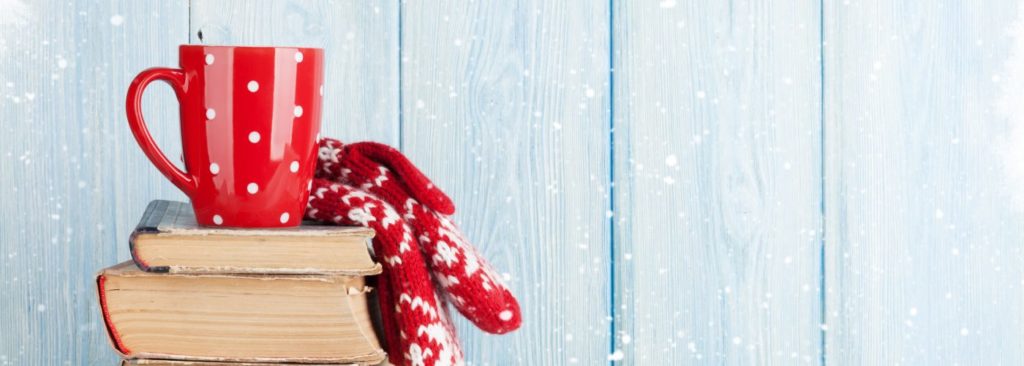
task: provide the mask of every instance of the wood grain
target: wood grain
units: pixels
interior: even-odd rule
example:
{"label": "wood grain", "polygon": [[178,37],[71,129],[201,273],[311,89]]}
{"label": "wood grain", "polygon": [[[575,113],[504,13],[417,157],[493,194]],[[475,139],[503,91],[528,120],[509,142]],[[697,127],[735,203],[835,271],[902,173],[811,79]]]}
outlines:
{"label": "wood grain", "polygon": [[524,324],[517,332],[502,336],[485,335],[458,316],[463,347],[471,364],[590,365],[607,363],[609,340],[609,224],[605,213],[609,206],[609,52],[607,3],[530,1],[403,2],[402,21],[403,151],[458,202],[457,218],[468,237],[499,270],[508,274],[508,283],[522,303]]}
{"label": "wood grain", "polygon": [[[886,1],[853,1],[842,4],[826,4],[825,35],[826,152],[827,312],[828,332],[826,357],[829,364],[907,364],[1024,365],[1024,292],[1021,288],[1024,266],[1021,245],[1024,234],[1020,206],[1011,199],[1020,192],[1021,181],[1007,183],[1001,150],[1020,151],[1021,141],[1006,140],[1020,116],[1001,115],[997,105],[1004,87],[1019,88],[1024,81],[1020,77],[1021,56],[1009,58],[1011,23],[1021,21],[1015,1],[986,2],[984,6],[953,1],[896,4]],[[1011,110],[1018,110],[1021,100],[1010,100]]]}
{"label": "wood grain", "polygon": [[338,138],[344,141],[371,140],[397,145],[399,140],[398,115],[398,4],[393,1],[376,0],[368,1],[295,0],[254,2],[241,0],[191,0],[190,41],[197,44],[222,45],[254,45],[318,47],[325,49],[325,67],[324,102],[322,136]]}
{"label": "wood grain", "polygon": [[819,10],[817,1],[782,2],[758,1],[737,3],[664,1],[660,2],[619,2],[614,9],[614,94],[616,317],[616,348],[623,350],[624,364],[814,364],[820,363],[820,269],[821,221],[820,118]]}
{"label": "wood grain", "polygon": [[[119,1],[104,2],[30,1],[5,1],[0,10],[0,162],[0,280],[3,284],[0,307],[0,365],[116,364],[116,358],[107,342],[95,296],[94,274],[99,269],[128,258],[127,236],[151,198],[179,199],[183,196],[152,167],[132,138],[124,114],[124,99],[129,82],[145,67],[177,65],[176,45],[187,42],[187,3]],[[169,86],[157,83],[144,98],[144,111],[151,132],[170,157],[181,154],[176,102]]]}

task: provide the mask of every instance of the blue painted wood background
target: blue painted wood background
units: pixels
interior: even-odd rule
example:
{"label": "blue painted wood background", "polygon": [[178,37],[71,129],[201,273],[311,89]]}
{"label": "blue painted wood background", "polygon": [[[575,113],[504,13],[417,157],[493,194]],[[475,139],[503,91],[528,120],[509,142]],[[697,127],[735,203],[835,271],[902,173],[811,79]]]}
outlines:
{"label": "blue painted wood background", "polygon": [[[178,43],[318,46],[328,50],[324,134],[348,141],[370,139],[397,145],[456,199],[464,231],[504,275],[523,304],[525,325],[510,336],[487,336],[460,320],[459,330],[471,364],[946,364],[1024,364],[1024,8],[1017,1],[902,3],[877,0],[688,2],[684,1],[268,1],[120,1],[104,2],[0,0],[0,365],[113,365],[94,296],[92,275],[102,267],[127,259],[126,237],[148,200],[184,198],[150,166],[132,139],[122,109],[128,82],[146,66],[175,66]],[[173,156],[180,150],[176,105],[169,87],[159,85],[145,95],[145,111],[156,140]]]}

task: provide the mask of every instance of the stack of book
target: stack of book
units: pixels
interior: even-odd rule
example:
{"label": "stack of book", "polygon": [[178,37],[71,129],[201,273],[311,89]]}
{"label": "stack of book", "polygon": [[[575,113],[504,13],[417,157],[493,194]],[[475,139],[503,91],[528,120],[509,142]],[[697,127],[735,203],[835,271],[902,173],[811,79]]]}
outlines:
{"label": "stack of book", "polygon": [[230,229],[198,227],[188,203],[153,200],[130,238],[132,260],[103,270],[97,276],[98,292],[104,320],[112,345],[128,365],[253,365],[289,363],[314,364],[379,364],[386,356],[378,341],[371,288],[367,286],[367,277],[380,273],[382,267],[371,258],[367,245],[374,232],[365,228],[307,225],[289,229]]}

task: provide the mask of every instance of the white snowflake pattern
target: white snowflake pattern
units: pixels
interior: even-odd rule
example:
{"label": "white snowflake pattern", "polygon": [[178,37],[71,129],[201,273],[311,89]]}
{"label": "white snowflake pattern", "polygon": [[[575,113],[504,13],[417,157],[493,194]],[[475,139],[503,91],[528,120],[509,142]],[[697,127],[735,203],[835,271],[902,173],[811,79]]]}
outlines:
{"label": "white snowflake pattern", "polygon": [[374,183],[377,187],[381,187],[384,182],[388,180],[387,174],[389,171],[386,167],[380,166],[378,168],[380,174],[376,179],[375,177]]}
{"label": "white snowflake pattern", "polygon": [[338,156],[340,155],[341,149],[333,146],[333,144],[328,144],[319,148],[321,149],[318,150],[319,160],[326,162],[335,163],[339,163]]}
{"label": "white snowflake pattern", "polygon": [[402,240],[399,244],[399,252],[402,253],[411,250],[411,243],[413,239],[411,233],[411,229],[407,224],[403,222],[403,235]]}
{"label": "white snowflake pattern", "polygon": [[449,243],[442,240],[437,240],[437,253],[432,256],[433,263],[436,264],[443,262],[450,268],[453,263],[457,263],[458,259],[456,255],[457,251],[447,244]]}
{"label": "white snowflake pattern", "polygon": [[368,204],[363,207],[359,207],[351,209],[347,214],[348,218],[354,222],[357,222],[364,226],[367,226],[369,222],[375,221],[376,219],[369,211],[373,206],[372,204]]}
{"label": "white snowflake pattern", "polygon": [[406,293],[400,295],[399,303],[408,303],[410,308],[413,310],[419,308],[422,313],[429,316],[433,319],[437,319],[438,315],[437,311],[428,303],[418,296],[414,298]]}
{"label": "white snowflake pattern", "polygon": [[353,189],[347,194],[342,197],[342,201],[347,205],[351,205],[351,199],[356,198],[365,201],[371,197],[367,193],[362,191]]}
{"label": "white snowflake pattern", "polygon": [[467,276],[471,276],[479,270],[480,266],[479,262],[474,253],[465,250],[463,254],[465,259],[466,264],[465,265],[465,271]]}
{"label": "white snowflake pattern", "polygon": [[427,335],[428,339],[436,343],[440,344],[444,344],[448,342],[449,338],[447,333],[447,329],[444,328],[442,324],[438,322],[434,322],[427,325],[422,325],[418,328],[417,332],[417,336]]}
{"label": "white snowflake pattern", "polygon": [[414,208],[418,203],[414,198],[408,198],[404,205],[404,210],[405,212],[403,216],[406,220],[410,221],[414,221],[416,218],[414,214]]}
{"label": "white snowflake pattern", "polygon": [[425,366],[424,360],[434,354],[430,349],[425,347],[421,348],[419,344],[415,343],[411,343],[409,347],[409,352],[405,354],[405,358],[409,361],[412,366]]}
{"label": "white snowflake pattern", "polygon": [[396,211],[392,207],[384,206],[384,217],[381,221],[384,228],[387,229],[393,224],[399,221],[400,218]]}
{"label": "white snowflake pattern", "polygon": [[397,265],[402,264],[402,259],[398,256],[384,256],[383,258],[389,265],[393,267]]}
{"label": "white snowflake pattern", "polygon": [[437,282],[444,288],[447,288],[460,283],[459,279],[457,277],[450,275],[437,274],[436,277]]}

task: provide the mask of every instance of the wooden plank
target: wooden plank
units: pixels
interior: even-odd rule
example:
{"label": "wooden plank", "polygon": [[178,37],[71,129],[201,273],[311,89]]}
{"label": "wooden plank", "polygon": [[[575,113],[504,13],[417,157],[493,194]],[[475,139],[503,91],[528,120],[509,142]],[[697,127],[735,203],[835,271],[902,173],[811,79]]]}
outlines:
{"label": "wooden plank", "polygon": [[545,1],[403,2],[403,149],[437,184],[451,194],[459,207],[456,217],[469,237],[500,272],[508,273],[508,283],[523,305],[524,325],[518,332],[503,336],[486,336],[459,317],[458,329],[471,364],[510,363],[537,365],[570,364],[593,365],[607,362],[609,339],[609,224],[605,213],[609,206],[608,4],[604,3]]}
{"label": "wooden plank", "polygon": [[[1019,171],[1022,139],[1013,129],[1021,126],[1019,86],[1024,83],[1019,67],[1024,61],[1021,29],[1022,15],[1015,1],[986,2],[984,6],[954,1],[919,3],[894,3],[886,1],[855,1],[825,5],[826,166],[827,364],[923,364],[1024,365],[1024,299],[1021,284],[1024,273],[1022,205],[1012,197],[1021,195],[1022,180],[1004,180]],[[1017,42],[1017,51],[1012,57],[1008,45]],[[1015,38],[1007,31],[1016,22]]]}
{"label": "wooden plank", "polygon": [[[145,67],[177,65],[177,44],[187,43],[187,2],[148,2],[6,1],[0,14],[0,165],[0,277],[3,290],[0,301],[0,364],[20,365],[83,364],[116,364],[116,356],[108,345],[95,295],[94,273],[101,268],[128,258],[127,236],[150,198],[182,199],[182,195],[153,168],[132,139],[124,114],[124,98],[131,79]],[[176,102],[169,86],[155,85],[144,99],[144,111],[152,133],[171,157],[180,153]]]}
{"label": "wooden plank", "polygon": [[820,268],[821,224],[819,6],[817,1],[688,2],[667,0],[658,2],[618,2],[614,9],[614,125],[615,157],[616,347],[622,350],[625,364],[817,364],[820,359]]}
{"label": "wooden plank", "polygon": [[254,2],[242,0],[191,0],[190,42],[198,44],[223,45],[257,45],[317,47],[325,49],[325,65],[324,106],[322,126],[323,136],[339,138],[344,141],[371,140],[397,145],[399,141],[398,114],[398,4],[393,1],[378,0],[366,1],[299,0]]}

